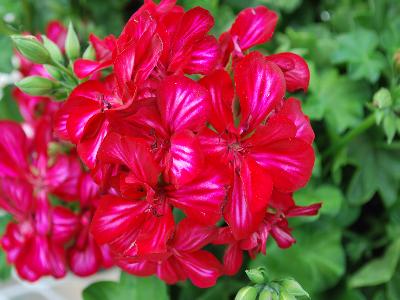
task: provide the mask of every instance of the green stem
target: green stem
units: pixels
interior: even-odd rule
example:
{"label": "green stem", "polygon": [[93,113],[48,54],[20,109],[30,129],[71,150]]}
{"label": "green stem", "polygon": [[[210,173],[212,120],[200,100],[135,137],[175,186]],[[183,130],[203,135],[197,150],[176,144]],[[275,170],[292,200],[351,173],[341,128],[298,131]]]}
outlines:
{"label": "green stem", "polygon": [[375,116],[373,112],[356,127],[351,130],[342,137],[335,143],[332,145],[322,153],[322,159],[326,159],[329,156],[340,150],[356,137],[364,132],[375,124]]}
{"label": "green stem", "polygon": [[54,61],[55,65],[63,71],[77,84],[78,84],[78,82],[76,78],[70,69],[69,69],[62,64],[56,61]]}

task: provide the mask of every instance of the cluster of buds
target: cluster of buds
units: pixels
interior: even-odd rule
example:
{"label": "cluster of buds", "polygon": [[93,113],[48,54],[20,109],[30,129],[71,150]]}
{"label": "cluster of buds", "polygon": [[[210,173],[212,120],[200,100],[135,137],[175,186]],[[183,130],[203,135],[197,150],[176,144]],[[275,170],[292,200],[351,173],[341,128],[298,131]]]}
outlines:
{"label": "cluster of buds", "polygon": [[[306,184],[310,178],[315,158],[312,146],[314,135],[308,117],[303,114],[300,101],[287,94],[308,89],[309,72],[306,62],[294,53],[263,54],[249,49],[271,40],[277,21],[277,14],[263,6],[243,10],[228,31],[217,38],[209,34],[214,24],[213,18],[207,10],[197,7],[186,12],[172,0],[163,0],[158,4],[146,0],[144,5],[130,18],[119,37],[109,36],[102,40],[91,34],[89,51],[80,59],[80,47],[76,35],[68,33],[65,45],[69,63],[66,67],[52,55],[50,65],[64,76],[62,80],[48,79],[56,86],[57,98],[68,92],[67,100],[51,114],[54,132],[57,138],[71,143],[98,187],[84,187],[79,190],[83,194],[93,190],[101,194],[86,220],[90,225],[89,240],[99,249],[107,249],[114,263],[129,273],[141,276],[156,275],[170,285],[189,278],[197,287],[212,287],[220,275],[233,275],[239,271],[245,251],[253,258],[260,252],[265,254],[267,240],[270,235],[282,249],[289,247],[295,242],[288,224],[288,217],[316,215],[321,204],[304,207],[295,205],[292,194]],[[222,263],[210,250],[214,247],[226,247]],[[75,188],[79,186],[77,177],[69,170],[63,168],[62,175],[76,179]],[[28,93],[35,89],[35,83],[18,85]],[[51,229],[57,230],[57,222],[53,219]],[[89,202],[80,198],[81,207]],[[41,44],[49,51],[44,38]],[[69,94],[68,87],[77,85]],[[51,210],[46,206],[45,211],[49,216]],[[91,253],[95,262],[100,258]],[[27,53],[19,47],[21,53],[27,57]],[[54,192],[46,186],[46,192]],[[81,237],[75,237],[76,244]]]}

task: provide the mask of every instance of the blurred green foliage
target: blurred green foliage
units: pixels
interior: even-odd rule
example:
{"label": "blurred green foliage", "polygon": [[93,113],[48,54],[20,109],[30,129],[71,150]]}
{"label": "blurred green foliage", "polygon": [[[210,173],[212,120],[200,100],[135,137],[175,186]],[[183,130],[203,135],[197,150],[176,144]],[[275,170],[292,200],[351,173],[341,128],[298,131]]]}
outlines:
{"label": "blurred green foliage", "polygon": [[[301,54],[308,61],[311,71],[311,82],[308,94],[299,94],[305,111],[312,121],[316,136],[317,163],[310,184],[294,196],[301,205],[321,201],[325,203],[319,215],[309,220],[296,220],[294,234],[298,242],[289,250],[280,250],[271,240],[267,246],[267,256],[259,256],[254,262],[247,259],[242,272],[233,278],[221,278],[216,286],[207,290],[197,289],[187,282],[169,288],[171,299],[223,300],[232,298],[247,281],[243,270],[248,267],[265,266],[271,277],[295,277],[310,294],[312,299],[321,300],[331,299],[350,300],[378,299],[393,300],[400,299],[400,267],[398,263],[400,252],[400,142],[399,138],[400,126],[400,0],[181,0],[181,4],[188,8],[200,5],[210,10],[216,18],[214,33],[218,35],[228,29],[239,11],[247,6],[265,5],[280,12],[280,19],[274,39],[258,49],[266,53],[291,51]],[[11,72],[12,45],[6,33],[27,31],[35,33],[43,31],[48,20],[58,19],[67,24],[70,19],[75,25],[83,42],[90,31],[103,36],[110,33],[118,34],[124,23],[141,3],[134,0],[99,1],[95,0],[0,0],[0,72]],[[128,277],[129,285],[123,277],[120,282],[97,283],[85,290],[84,299],[128,299],[125,293],[136,293],[138,299],[165,299],[166,287],[154,279],[136,279]],[[19,119],[16,107],[10,97],[10,86],[3,90],[4,97],[0,102],[0,118]],[[0,277],[4,277],[8,269],[4,269],[4,257],[0,252]],[[101,291],[110,298],[98,296]],[[158,295],[152,294],[156,288]]]}

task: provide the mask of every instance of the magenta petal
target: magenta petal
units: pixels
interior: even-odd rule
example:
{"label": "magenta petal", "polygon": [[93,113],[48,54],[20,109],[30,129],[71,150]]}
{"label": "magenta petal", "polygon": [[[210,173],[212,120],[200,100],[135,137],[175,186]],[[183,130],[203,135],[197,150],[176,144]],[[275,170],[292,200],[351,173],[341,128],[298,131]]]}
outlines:
{"label": "magenta petal", "polygon": [[55,20],[54,21],[50,21],[47,25],[46,30],[46,36],[51,40],[56,43],[58,47],[64,51],[65,40],[67,35],[67,30],[59,21]]}
{"label": "magenta petal", "polygon": [[262,44],[269,40],[273,35],[278,18],[278,15],[273,11],[269,10],[263,6],[259,6],[254,8],[247,8],[240,12],[231,28],[230,32],[233,38],[237,38],[237,42],[242,50],[247,50],[247,49],[256,45]]}
{"label": "magenta petal", "polygon": [[0,130],[2,133],[0,141],[0,173],[4,176],[19,177],[27,171],[28,167],[27,161],[28,149],[27,139],[25,134],[21,127],[18,123],[11,121],[6,121],[2,120],[4,121],[0,121]]}
{"label": "magenta petal", "polygon": [[265,215],[270,196],[272,192],[272,182],[270,176],[259,166],[251,159],[241,161],[240,171],[234,171],[234,178],[230,198],[227,203],[224,210],[224,216],[226,221],[229,225],[235,238],[238,240],[246,238],[252,233],[257,230]]}
{"label": "magenta petal", "polygon": [[198,173],[202,171],[204,160],[203,151],[202,153],[200,144],[196,136],[190,130],[185,130],[174,134],[171,138],[170,142],[171,144],[169,152],[167,155],[166,170],[166,180],[178,186],[185,184],[197,176]]}
{"label": "magenta petal", "polygon": [[301,103],[298,99],[294,98],[288,98],[284,103],[281,109],[278,114],[282,115],[292,121],[296,127],[296,137],[301,139],[307,143],[312,143],[315,137],[309,118],[302,112],[301,107]]}
{"label": "magenta petal", "polygon": [[315,159],[314,151],[311,145],[300,139],[294,137],[296,128],[287,120],[279,119],[277,115],[276,118],[271,118],[268,122],[266,126],[260,126],[250,140],[254,146],[250,155],[260,165],[271,175],[275,187],[282,191],[291,192],[303,187],[307,183],[310,178]]}
{"label": "magenta petal", "polygon": [[202,288],[207,288],[215,285],[218,278],[222,273],[222,268],[221,264],[216,257],[212,254],[204,250],[200,250],[192,253],[181,253],[176,258],[181,264],[185,272],[195,286]]}
{"label": "magenta petal", "polygon": [[159,265],[158,263],[157,272],[157,276],[168,284],[174,284],[180,281],[187,279],[187,276],[181,264],[178,260],[173,257],[170,257],[169,259],[162,261]]}
{"label": "magenta petal", "polygon": [[239,61],[235,69],[234,76],[236,87],[236,91],[239,98],[242,116],[241,123],[243,130],[251,131],[257,127],[268,115],[282,99],[285,94],[285,82],[281,70],[274,64],[266,61],[263,55],[258,52],[253,52],[248,55]]}
{"label": "magenta petal", "polygon": [[103,63],[86,59],[77,59],[74,63],[73,68],[75,73],[79,79],[82,79],[91,75],[95,72],[107,67],[111,64],[111,61],[107,61]]}
{"label": "magenta petal", "polygon": [[127,166],[131,171],[129,175],[130,183],[134,180],[139,183],[146,183],[152,186],[157,184],[158,177],[161,171],[158,165],[154,160],[150,152],[150,149],[147,144],[143,139],[128,137],[122,137],[115,133],[110,133],[102,145],[99,153],[99,157],[102,162],[117,163]]}
{"label": "magenta petal", "polygon": [[134,262],[130,262],[126,260],[122,259],[118,260],[116,260],[116,264],[123,270],[128,273],[131,274],[138,276],[148,276],[152,275],[156,273],[157,263],[149,261],[143,260],[145,261]]}
{"label": "magenta petal", "polygon": [[83,162],[91,169],[95,167],[97,159],[97,155],[101,145],[103,141],[107,135],[109,131],[109,122],[103,114],[98,114],[89,121],[85,127],[85,130],[83,134],[84,138],[82,138],[77,146],[78,153]]}
{"label": "magenta petal", "polygon": [[196,82],[184,76],[171,76],[164,80],[161,84],[159,91],[158,104],[164,126],[172,133],[186,129],[195,130],[202,126],[204,126],[207,118],[208,108],[208,93],[206,89]]}
{"label": "magenta petal", "polygon": [[78,229],[79,221],[77,217],[73,212],[66,208],[59,206],[53,209],[52,216],[52,239],[58,243],[66,243],[72,239]]}
{"label": "magenta petal", "polygon": [[12,179],[5,178],[0,180],[0,207],[11,214],[19,220],[23,220],[25,215],[26,217],[34,206],[33,190],[32,186],[28,183],[24,181]]}
{"label": "magenta petal", "polygon": [[184,72],[190,74],[208,74],[214,70],[220,58],[220,49],[217,41],[215,37],[211,36],[207,36],[195,44],[192,50],[190,59],[188,63],[184,68]]}
{"label": "magenta petal", "polygon": [[171,187],[168,190],[167,197],[171,204],[183,210],[187,217],[203,224],[214,225],[221,217],[222,206],[227,194],[226,186],[227,184],[227,180],[224,176],[224,172],[217,172],[218,167],[214,168],[208,163],[208,167],[201,172],[199,176],[192,181],[175,189]]}
{"label": "magenta petal", "polygon": [[310,77],[310,72],[308,66],[306,62],[303,58],[296,54],[288,52],[270,55],[265,57],[268,61],[272,61],[280,67],[284,75],[286,83],[286,87],[289,92],[294,92],[298,90],[302,90],[306,92],[308,88]]}
{"label": "magenta petal", "polygon": [[230,245],[229,245],[225,251],[223,261],[224,259],[224,273],[231,276],[236,274],[240,269],[242,265],[243,259],[243,252],[240,248],[238,243],[234,243]]}
{"label": "magenta petal", "polygon": [[114,196],[108,195],[101,198],[98,209],[97,209],[92,221],[91,230],[94,237],[99,244],[110,243],[117,239],[131,228],[140,225],[143,221],[145,216],[144,212],[148,206],[144,201],[133,201]]}
{"label": "magenta petal", "polygon": [[200,82],[203,86],[207,88],[210,94],[211,105],[210,106],[209,121],[218,132],[223,132],[230,124],[231,126],[234,124],[233,117],[233,109],[234,89],[233,85],[232,80],[229,75],[225,70],[217,70],[211,74],[202,78]]}
{"label": "magenta petal", "polygon": [[217,232],[217,228],[214,226],[205,226],[201,224],[194,222],[190,219],[186,218],[179,223],[174,237],[174,248],[178,250],[178,251],[191,252],[199,250],[208,244],[211,243],[216,236]]}
{"label": "magenta petal", "polygon": [[79,276],[89,276],[94,274],[100,269],[102,260],[102,255],[98,245],[97,245],[93,239],[88,239],[87,244],[81,249],[76,247],[72,248],[68,254],[70,268],[73,273]]}

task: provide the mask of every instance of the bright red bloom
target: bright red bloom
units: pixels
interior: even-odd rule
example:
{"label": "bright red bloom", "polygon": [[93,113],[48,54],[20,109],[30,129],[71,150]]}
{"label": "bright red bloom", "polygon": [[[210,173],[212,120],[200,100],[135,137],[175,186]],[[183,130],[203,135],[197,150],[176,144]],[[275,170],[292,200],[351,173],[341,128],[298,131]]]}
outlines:
{"label": "bright red bloom", "polygon": [[151,254],[164,255],[167,249],[167,242],[174,228],[174,222],[171,210],[172,206],[182,209],[188,217],[204,224],[213,224],[220,219],[222,203],[225,196],[224,179],[211,167],[204,170],[202,175],[178,188],[159,178],[161,174],[161,169],[152,156],[148,144],[143,140],[124,137],[114,134],[110,134],[104,143],[100,153],[100,158],[103,162],[116,163],[128,168],[129,172],[120,171],[120,175],[117,179],[117,188],[120,192],[122,197],[109,195],[102,198],[92,223],[92,231],[97,241],[101,244],[108,244],[112,250],[120,255],[129,257],[144,256]]}
{"label": "bright red bloom", "polygon": [[168,243],[168,255],[162,260],[150,261],[131,261],[124,259],[117,260],[117,263],[122,269],[132,274],[140,276],[147,276],[156,273],[158,277],[169,284],[173,284],[188,278],[198,287],[205,288],[213,286],[220,275],[222,275],[222,267],[219,261],[210,253],[201,249],[214,240],[217,232],[215,227],[205,227],[193,222],[188,219],[184,219],[179,224],[173,237]]}

